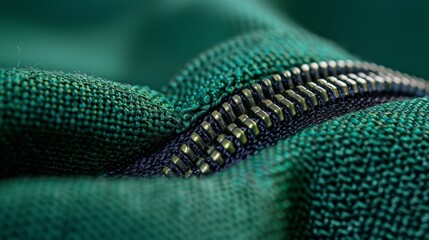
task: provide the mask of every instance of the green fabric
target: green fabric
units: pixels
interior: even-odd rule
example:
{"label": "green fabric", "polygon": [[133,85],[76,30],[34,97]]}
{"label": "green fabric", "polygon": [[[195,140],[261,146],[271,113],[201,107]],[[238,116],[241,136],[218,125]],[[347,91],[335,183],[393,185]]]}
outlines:
{"label": "green fabric", "polygon": [[[191,238],[202,239],[363,238],[428,238],[428,161],[429,151],[428,98],[389,103],[346,115],[311,127],[218,174],[202,179],[141,179],[96,177],[107,165],[124,164],[135,156],[148,154],[197,123],[197,119],[238,89],[272,74],[313,61],[348,59],[357,59],[334,44],[319,38],[296,25],[285,17],[258,1],[231,3],[225,0],[205,4],[190,0],[182,4],[164,1],[154,4],[144,3],[144,17],[132,20],[145,26],[140,31],[127,20],[118,25],[107,40],[102,33],[93,37],[90,26],[75,38],[77,47],[86,37],[101,45],[97,51],[112,50],[106,55],[74,52],[64,45],[70,57],[54,65],[53,51],[40,54],[20,67],[15,64],[16,56],[2,51],[0,77],[0,176],[8,178],[0,180],[0,239],[139,239],[143,238],[164,239]],[[101,14],[97,4],[83,12],[97,18],[90,25],[104,23],[115,11],[126,12],[123,5],[111,1],[106,14]],[[90,20],[68,21],[75,18],[59,11],[58,18],[64,21],[50,23],[54,37],[60,27],[66,26],[77,31],[82,28],[72,24]],[[119,50],[108,43],[119,42],[128,47],[133,36],[136,43],[129,61],[116,54]],[[40,40],[48,50],[50,40],[36,35],[25,43],[36,48]],[[22,24],[14,21],[3,33],[14,45],[14,29]],[[37,64],[37,56],[52,60],[42,69],[24,66]],[[77,68],[88,73],[66,73],[50,70],[54,66],[60,69],[72,71]],[[24,7],[21,17],[37,13],[31,5]],[[94,72],[103,77],[103,69],[107,76],[114,76],[115,82],[91,76]],[[115,60],[128,66],[135,64],[129,72],[115,65]],[[53,3],[44,1],[35,7],[43,9]],[[143,9],[141,5],[130,4],[125,9]],[[0,23],[8,25],[7,14],[2,14]],[[153,81],[156,90],[141,86]],[[118,29],[127,29],[133,34],[125,35]],[[44,25],[46,19],[42,18],[34,24]],[[91,45],[83,44],[81,49],[91,49]],[[123,82],[137,83],[133,87]],[[75,6],[89,6],[79,2]],[[155,17],[157,24],[149,21]],[[70,68],[70,62],[78,65]],[[180,18],[185,24],[178,24]]]}
{"label": "green fabric", "polygon": [[237,89],[248,85],[265,77],[289,68],[314,61],[337,59],[349,59],[353,57],[340,49],[298,28],[289,27],[284,30],[256,32],[223,43],[188,64],[186,69],[176,77],[174,81],[160,93],[145,87],[135,87],[80,74],[70,74],[32,69],[3,69],[0,73],[0,98],[1,120],[0,153],[3,157],[1,164],[0,175],[39,174],[95,174],[111,164],[122,161],[128,161],[137,154],[146,153],[165,143],[166,139],[189,128],[195,120]]}
{"label": "green fabric", "polygon": [[116,239],[120,238],[139,239],[143,238],[164,239],[191,238],[215,239],[222,238],[236,239],[325,238],[402,238],[411,239],[428,237],[428,185],[429,125],[427,121],[429,110],[429,99],[418,99],[385,104],[343,116],[309,128],[298,134],[217,175],[201,179],[177,180],[155,179],[58,178],[32,178],[4,181],[0,183],[0,238],[64,238],[68,239],[79,238],[90,239],[97,238]]}
{"label": "green fabric", "polygon": [[0,26],[2,33],[0,48],[0,63],[9,66],[34,66],[45,69],[60,69],[64,71],[79,71],[121,82],[145,85],[158,90],[167,84],[170,79],[182,69],[185,63],[199,54],[226,40],[249,32],[289,28],[290,21],[286,21],[284,16],[262,2],[253,0],[204,0],[186,0],[128,1],[114,0],[98,1],[77,0],[61,4],[51,0],[41,0],[36,3],[29,1],[20,2],[12,1],[4,3],[0,9]]}
{"label": "green fabric", "polygon": [[271,75],[302,64],[321,61],[347,59],[356,59],[356,58],[337,47],[303,30],[293,26],[281,31],[260,31],[227,42],[203,54],[198,58],[187,65],[184,71],[177,76],[163,91],[176,109],[187,122],[195,120],[210,108],[218,104],[236,89],[244,87]]}
{"label": "green fabric", "polygon": [[179,120],[167,101],[158,93],[145,87],[136,87],[107,81],[97,78],[73,74],[66,74],[59,72],[43,72],[36,69],[0,70],[0,153],[2,157],[0,175],[12,175],[22,173],[32,173],[69,174],[90,173],[107,165],[143,151],[147,151],[166,139],[177,127]]}

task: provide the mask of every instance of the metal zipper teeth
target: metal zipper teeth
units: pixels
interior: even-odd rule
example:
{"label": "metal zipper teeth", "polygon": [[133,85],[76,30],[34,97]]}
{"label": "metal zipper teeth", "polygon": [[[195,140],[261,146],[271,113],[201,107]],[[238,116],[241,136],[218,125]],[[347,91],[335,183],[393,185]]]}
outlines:
{"label": "metal zipper teeth", "polygon": [[[328,103],[341,99],[372,94],[382,95],[387,94],[393,94],[409,96],[429,96],[429,84],[423,80],[377,65],[365,62],[341,61],[342,60],[307,64],[293,68],[280,74],[276,74],[242,90],[228,99],[217,109],[211,113],[211,117],[216,126],[205,120],[190,134],[189,144],[183,143],[179,149],[180,153],[176,153],[171,157],[170,163],[161,170],[165,176],[177,176],[205,175],[212,172],[213,163],[222,168],[225,164],[225,159],[229,156],[233,156],[241,147],[234,143],[230,139],[238,140],[241,146],[248,144],[249,132],[256,137],[260,134],[261,128],[257,122],[263,123],[265,128],[270,129],[275,122],[282,123],[307,112],[311,109],[318,108]],[[212,166],[205,160],[208,156],[211,160]],[[218,145],[224,150],[219,151]],[[251,131],[242,131],[246,128]]]}

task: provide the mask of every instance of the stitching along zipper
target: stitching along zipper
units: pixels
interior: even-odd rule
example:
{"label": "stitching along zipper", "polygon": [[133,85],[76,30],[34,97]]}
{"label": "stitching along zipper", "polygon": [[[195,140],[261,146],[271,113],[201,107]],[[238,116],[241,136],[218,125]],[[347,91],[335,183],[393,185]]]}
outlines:
{"label": "stitching along zipper", "polygon": [[[152,162],[158,162],[159,169],[151,172],[160,172],[167,177],[176,176],[187,177],[195,175],[200,176],[223,169],[227,165],[248,157],[262,147],[273,144],[272,136],[286,136],[296,132],[296,128],[309,117],[324,118],[318,113],[322,110],[329,111],[328,116],[340,115],[340,109],[346,112],[355,109],[361,109],[366,106],[410,97],[429,96],[429,83],[421,79],[397,72],[379,65],[365,62],[342,60],[306,64],[272,76],[241,90],[230,97],[217,108],[190,132],[181,135],[157,154]],[[142,175],[135,165],[119,175]],[[159,166],[160,158],[163,163]],[[151,161],[142,160],[147,163]]]}

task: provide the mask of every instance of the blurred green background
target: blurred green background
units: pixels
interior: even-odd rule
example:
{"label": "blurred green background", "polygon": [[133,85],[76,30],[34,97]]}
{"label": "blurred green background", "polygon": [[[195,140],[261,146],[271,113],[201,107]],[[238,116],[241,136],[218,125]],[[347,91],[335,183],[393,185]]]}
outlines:
{"label": "blurred green background", "polygon": [[[149,86],[156,89],[160,89],[193,58],[204,51],[223,41],[246,32],[260,30],[275,26],[281,27],[286,16],[313,32],[335,42],[352,53],[364,59],[378,63],[412,74],[429,79],[429,72],[425,58],[429,51],[429,14],[429,1],[369,0],[354,1],[274,0],[267,1],[249,0],[219,0],[215,1],[173,0],[144,1],[96,0],[57,1],[51,0],[32,1],[28,0],[19,1],[2,1],[0,8],[0,65],[4,67],[31,67],[84,73],[101,77],[116,81]],[[257,17],[253,13],[256,8],[260,13]]]}
{"label": "blurred green background", "polygon": [[302,0],[290,0],[288,1],[276,1],[275,3],[300,24],[315,33],[336,42],[349,51],[367,60],[385,65],[395,69],[429,79],[429,70],[427,57],[429,53],[429,1],[421,0],[366,0],[354,1],[334,0],[324,1]]}

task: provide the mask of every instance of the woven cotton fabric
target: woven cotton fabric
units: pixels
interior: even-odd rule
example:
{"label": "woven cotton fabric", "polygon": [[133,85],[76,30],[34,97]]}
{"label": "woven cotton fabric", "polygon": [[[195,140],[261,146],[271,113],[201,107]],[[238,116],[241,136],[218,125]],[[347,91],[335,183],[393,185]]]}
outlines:
{"label": "woven cotton fabric", "polygon": [[195,123],[197,119],[232,93],[261,79],[289,68],[314,61],[338,59],[353,59],[353,57],[334,45],[298,28],[287,27],[283,30],[275,30],[252,33],[227,41],[195,59],[175,79],[172,83],[159,92],[148,88],[117,83],[90,76],[32,69],[3,69],[0,73],[0,101],[2,130],[0,153],[3,157],[1,175],[40,174],[58,175],[77,174],[88,174],[97,175],[109,166],[118,162],[132,162],[137,157],[151,152],[176,134],[183,132]]}
{"label": "woven cotton fabric", "polygon": [[283,196],[289,196],[283,202],[287,209],[285,216],[292,219],[288,227],[293,237],[300,238],[339,238],[412,239],[429,238],[427,216],[429,210],[428,185],[429,140],[428,107],[428,98],[385,104],[329,121],[319,126],[311,128],[284,142],[279,155],[284,157],[277,166],[277,185],[282,187]]}
{"label": "woven cotton fabric", "polygon": [[237,90],[271,75],[302,64],[321,61],[347,59],[357,59],[353,55],[349,54],[331,43],[320,39],[300,28],[292,25],[280,30],[260,31],[242,36],[222,44],[203,54],[188,64],[184,71],[177,76],[172,83],[164,88],[162,92],[170,99],[173,105],[183,116],[187,122],[192,122],[212,107],[217,105],[227,96]]}
{"label": "woven cotton fabric", "polygon": [[[144,12],[156,19],[158,30],[143,21],[132,46],[144,45],[131,50],[130,73],[118,79],[109,80],[82,73],[66,73],[54,70],[8,65],[0,68],[0,239],[350,239],[361,238],[406,239],[429,238],[429,191],[429,126],[428,122],[429,102],[427,98],[412,99],[380,104],[360,111],[353,111],[343,116],[333,103],[325,114],[336,117],[326,121],[309,122],[297,133],[253,154],[250,158],[205,178],[178,179],[152,178],[116,178],[100,176],[113,166],[125,166],[154,152],[194,126],[208,113],[230,95],[266,77],[306,63],[359,58],[328,41],[314,35],[259,1],[217,1],[210,3],[191,0],[178,3],[164,1],[145,5]],[[149,82],[163,84],[156,90],[144,86]],[[100,59],[90,59],[96,65],[105,67]],[[95,15],[96,9],[85,11]]]}
{"label": "woven cotton fabric", "polygon": [[139,239],[143,238],[164,239],[190,238],[203,239],[257,239],[264,238],[271,239],[294,238],[298,239],[345,238],[355,238],[414,239],[427,237],[428,226],[426,217],[429,211],[428,204],[428,136],[429,126],[427,122],[429,103],[426,98],[385,104],[337,118],[312,127],[261,152],[247,161],[242,162],[220,174],[202,179],[177,180],[153,179],[142,179],[76,178],[72,179],[50,178],[12,180],[0,182],[0,238],[63,238],[67,239],[80,238],[88,239],[99,238],[115,239],[120,238]]}
{"label": "woven cotton fabric", "polygon": [[92,173],[108,164],[150,149],[163,140],[176,129],[179,120],[168,103],[159,93],[144,87],[134,87],[83,75],[48,72],[33,70],[9,70],[0,70],[0,133],[0,146],[1,162],[0,175],[7,176],[23,173],[40,174],[44,173],[67,174]]}

